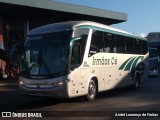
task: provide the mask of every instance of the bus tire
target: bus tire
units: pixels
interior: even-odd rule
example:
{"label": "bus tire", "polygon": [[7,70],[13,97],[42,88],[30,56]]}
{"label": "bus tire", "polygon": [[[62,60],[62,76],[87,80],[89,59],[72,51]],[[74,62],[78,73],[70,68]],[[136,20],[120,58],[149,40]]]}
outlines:
{"label": "bus tire", "polygon": [[89,82],[88,88],[88,92],[86,97],[88,101],[91,101],[95,99],[96,95],[96,86],[95,81],[91,79]]}
{"label": "bus tire", "polygon": [[140,78],[139,74],[137,73],[135,76],[134,83],[132,87],[134,89],[138,89],[139,88]]}

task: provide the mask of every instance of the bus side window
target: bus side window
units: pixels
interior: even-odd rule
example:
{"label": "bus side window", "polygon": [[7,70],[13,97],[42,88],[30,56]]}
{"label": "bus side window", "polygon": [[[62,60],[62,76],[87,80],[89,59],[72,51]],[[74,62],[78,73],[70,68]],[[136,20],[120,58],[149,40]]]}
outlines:
{"label": "bus side window", "polygon": [[116,42],[116,53],[126,53],[125,48],[125,40],[123,36],[117,35],[115,36]]}
{"label": "bus side window", "polygon": [[126,46],[126,53],[129,54],[134,54],[134,39],[132,38],[127,37],[125,38]]}
{"label": "bus side window", "polygon": [[97,53],[102,52],[103,52],[104,47],[103,32],[101,31],[93,30],[91,42],[90,46],[89,57]]}
{"label": "bus side window", "polygon": [[141,54],[141,44],[139,39],[135,39],[134,41],[135,53],[136,54]]}
{"label": "bus side window", "polygon": [[76,43],[80,44],[81,48],[81,52],[80,50],[81,56],[81,63],[82,63],[85,51],[87,40],[89,32],[89,29],[85,28],[79,28],[77,29],[76,29],[74,33],[74,37],[79,37],[80,39],[75,41],[74,43]]}
{"label": "bus side window", "polygon": [[104,41],[105,43],[104,48],[104,52],[111,53],[115,53],[115,42],[114,35],[110,33],[104,33]]}

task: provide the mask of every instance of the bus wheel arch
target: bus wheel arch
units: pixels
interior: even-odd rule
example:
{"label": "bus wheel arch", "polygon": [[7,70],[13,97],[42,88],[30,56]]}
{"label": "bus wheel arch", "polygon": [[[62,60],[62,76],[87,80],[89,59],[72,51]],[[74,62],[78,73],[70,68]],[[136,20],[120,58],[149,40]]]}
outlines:
{"label": "bus wheel arch", "polygon": [[93,77],[89,80],[88,87],[86,98],[88,101],[93,101],[95,99],[96,95],[98,92],[98,81],[97,77]]}

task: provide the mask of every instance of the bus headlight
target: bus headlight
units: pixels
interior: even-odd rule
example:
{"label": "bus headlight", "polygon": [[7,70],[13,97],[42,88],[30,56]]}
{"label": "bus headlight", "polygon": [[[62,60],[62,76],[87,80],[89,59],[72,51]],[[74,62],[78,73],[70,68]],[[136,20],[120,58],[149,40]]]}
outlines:
{"label": "bus headlight", "polygon": [[20,85],[24,85],[26,83],[20,80],[19,83]]}

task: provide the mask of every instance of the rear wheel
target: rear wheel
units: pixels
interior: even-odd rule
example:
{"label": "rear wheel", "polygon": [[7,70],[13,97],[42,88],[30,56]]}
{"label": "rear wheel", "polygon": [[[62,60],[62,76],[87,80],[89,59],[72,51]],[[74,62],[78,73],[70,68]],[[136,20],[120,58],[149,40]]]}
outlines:
{"label": "rear wheel", "polygon": [[88,87],[88,91],[87,96],[86,96],[88,101],[91,101],[95,99],[96,93],[96,85],[94,81],[95,80],[90,80]]}
{"label": "rear wheel", "polygon": [[133,86],[131,87],[134,89],[135,89],[139,88],[140,78],[139,74],[136,74]]}

